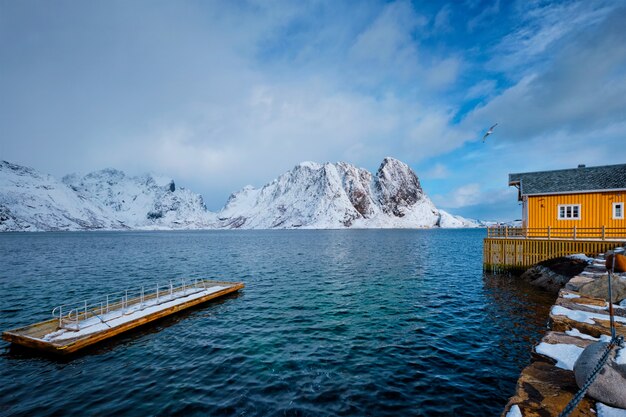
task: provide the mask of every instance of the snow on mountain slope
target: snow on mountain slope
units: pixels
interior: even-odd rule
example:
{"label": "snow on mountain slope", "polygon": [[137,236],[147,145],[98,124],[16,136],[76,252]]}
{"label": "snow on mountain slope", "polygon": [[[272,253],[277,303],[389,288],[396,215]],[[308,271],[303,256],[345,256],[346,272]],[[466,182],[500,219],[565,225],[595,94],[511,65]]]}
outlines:
{"label": "snow on mountain slope", "polygon": [[299,227],[318,228],[346,227],[360,215],[354,207],[342,187],[342,177],[334,164],[303,163],[259,190],[248,187],[232,195],[218,216],[222,227],[251,228],[259,229],[272,228],[295,228]]}
{"label": "snow on mountain slope", "polygon": [[9,163],[5,161],[0,161],[0,231],[23,230],[30,230],[34,231],[53,230],[109,229],[121,227],[102,208],[88,201],[75,193],[63,183],[48,175],[39,174],[33,169]]}
{"label": "snow on mountain slope", "polygon": [[63,182],[82,198],[98,205],[106,212],[108,217],[115,218],[120,224],[132,228],[154,229],[197,228],[206,228],[215,221],[215,215],[207,211],[201,196],[183,188],[177,188],[173,180],[165,178],[148,175],[134,177],[127,176],[124,172],[112,169],[106,169],[88,174],[81,178],[76,175],[68,175],[63,178]]}
{"label": "snow on mountain slope", "polygon": [[207,210],[200,195],[179,187],[169,178],[147,175],[133,177],[114,169],[96,171],[81,177],[74,174],[66,176],[60,181],[29,168],[0,161],[0,231],[46,230],[243,228],[248,229],[295,228],[404,228],[427,227],[478,227],[477,223],[437,209],[423,191],[417,176],[407,165],[393,158],[385,158],[375,174],[344,162],[319,164],[314,162],[303,162],[260,189],[248,186],[233,194],[219,213],[213,213]]}
{"label": "snow on mountain slope", "polygon": [[440,209],[439,211],[440,215],[440,220],[438,226],[442,228],[463,228],[482,227],[482,223],[479,221],[464,218],[460,216],[453,215],[445,211]]}
{"label": "snow on mountain slope", "polygon": [[172,180],[148,175],[137,177],[130,177],[120,171],[108,169],[91,173],[81,178],[75,175],[66,176],[60,181],[29,168],[2,161],[0,165],[0,231],[24,231],[146,229],[208,228],[215,223],[215,214],[206,210],[201,196],[182,188],[177,188]]}
{"label": "snow on mountain slope", "polygon": [[231,196],[225,206],[218,214],[218,227],[231,228],[343,228],[347,227],[368,228],[456,227],[476,227],[476,223],[438,210],[424,193],[416,175],[407,165],[393,158],[385,158],[375,175],[345,162],[320,164],[312,162],[304,162],[260,189],[255,189],[249,186]]}

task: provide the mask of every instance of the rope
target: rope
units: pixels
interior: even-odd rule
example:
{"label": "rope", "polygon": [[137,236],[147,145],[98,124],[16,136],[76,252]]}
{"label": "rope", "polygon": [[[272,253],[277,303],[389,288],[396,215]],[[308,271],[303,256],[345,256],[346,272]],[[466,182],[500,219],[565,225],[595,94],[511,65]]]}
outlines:
{"label": "rope", "polygon": [[612,339],[605,349],[604,353],[583,385],[570,401],[562,412],[557,417],[566,417],[571,414],[583,398],[586,392],[593,383],[606,362],[613,347],[621,344],[621,337],[616,339]]}

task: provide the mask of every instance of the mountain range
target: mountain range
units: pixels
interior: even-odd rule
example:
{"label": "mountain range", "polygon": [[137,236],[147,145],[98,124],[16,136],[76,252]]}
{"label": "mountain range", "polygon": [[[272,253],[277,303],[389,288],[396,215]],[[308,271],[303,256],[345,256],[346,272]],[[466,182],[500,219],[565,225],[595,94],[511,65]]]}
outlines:
{"label": "mountain range", "polygon": [[75,174],[65,176],[60,180],[27,167],[0,160],[0,231],[113,230],[136,229],[289,229],[383,228],[478,227],[482,223],[450,214],[437,208],[424,192],[417,176],[407,164],[390,157],[384,159],[375,174],[345,162],[327,163],[304,162],[260,188],[248,186],[230,196],[223,208],[218,212],[208,211],[200,195],[177,185],[172,179],[153,175],[130,176],[119,170],[109,169],[93,172],[81,177]]}

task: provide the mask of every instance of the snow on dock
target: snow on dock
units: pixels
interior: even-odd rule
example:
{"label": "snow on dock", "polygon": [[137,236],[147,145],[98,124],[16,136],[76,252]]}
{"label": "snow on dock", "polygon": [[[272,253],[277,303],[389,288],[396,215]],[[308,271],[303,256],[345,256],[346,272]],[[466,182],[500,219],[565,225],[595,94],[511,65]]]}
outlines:
{"label": "snow on dock", "polygon": [[[53,309],[53,319],[28,326],[4,332],[3,339],[15,344],[50,352],[64,354],[71,353],[139,326],[188,308],[239,290],[244,287],[244,283],[215,281],[197,279],[193,280],[181,280],[179,286],[170,281],[168,285],[156,285],[147,291],[145,286],[137,290],[108,295],[97,301],[87,300],[78,303],[62,305]],[[137,296],[129,298],[129,294]]]}

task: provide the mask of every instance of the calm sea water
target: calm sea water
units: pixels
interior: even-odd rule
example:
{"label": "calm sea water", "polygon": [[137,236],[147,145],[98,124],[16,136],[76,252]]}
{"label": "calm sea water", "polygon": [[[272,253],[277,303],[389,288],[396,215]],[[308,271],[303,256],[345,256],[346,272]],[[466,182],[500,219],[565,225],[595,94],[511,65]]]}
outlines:
{"label": "calm sea water", "polygon": [[505,277],[482,275],[482,230],[367,230],[297,231],[109,232],[25,234],[0,234],[0,331],[49,318],[49,309],[62,302],[180,277],[196,277],[244,281],[247,287],[240,294],[164,320],[93,348],[76,357],[55,361],[0,344],[0,415],[97,415],[152,416],[234,415],[479,416],[498,415],[513,390],[520,370],[529,363],[531,346],[541,335],[554,297]]}

